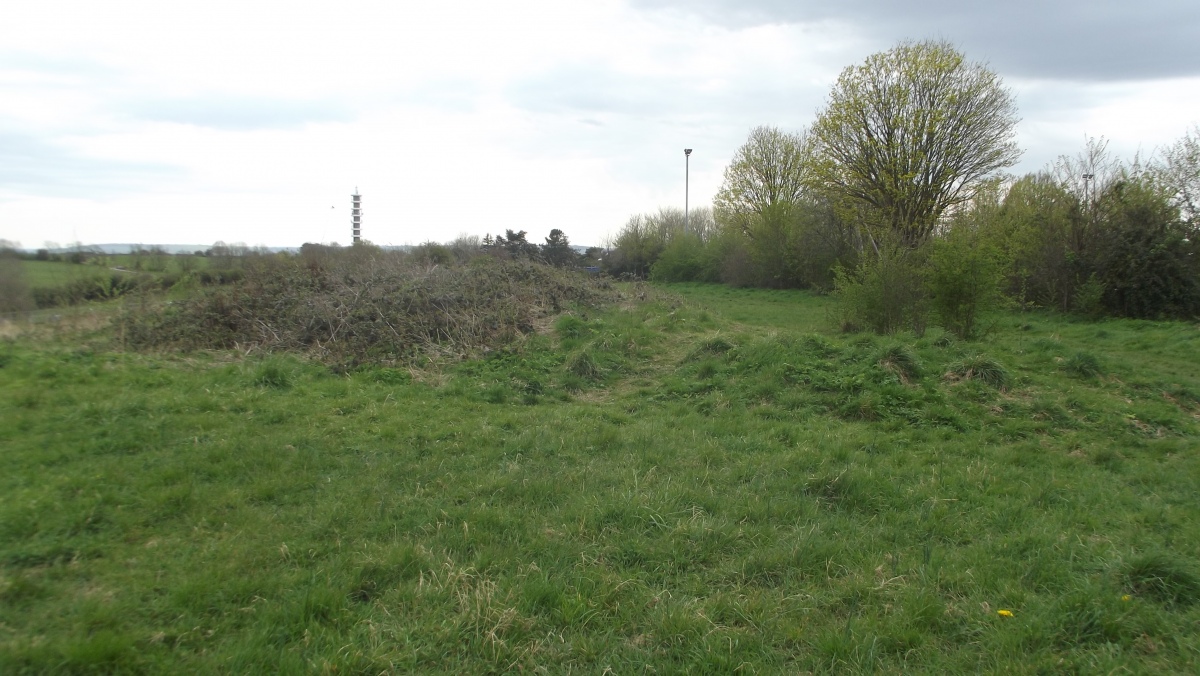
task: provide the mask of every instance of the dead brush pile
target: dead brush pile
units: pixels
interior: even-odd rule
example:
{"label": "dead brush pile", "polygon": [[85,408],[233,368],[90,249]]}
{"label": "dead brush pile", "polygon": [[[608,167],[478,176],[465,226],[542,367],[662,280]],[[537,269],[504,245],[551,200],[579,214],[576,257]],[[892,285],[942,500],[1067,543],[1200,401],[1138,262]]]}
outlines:
{"label": "dead brush pile", "polygon": [[535,263],[476,258],[469,265],[430,268],[407,263],[403,258],[383,256],[367,259],[315,260],[298,257],[264,259],[247,268],[242,281],[161,306],[128,306],[117,321],[118,337],[134,349],[250,349],[303,351],[331,364],[348,367],[364,363],[398,363],[423,358],[459,357],[505,345],[534,330],[536,320],[573,307],[600,307],[619,299],[620,293],[605,281]]}

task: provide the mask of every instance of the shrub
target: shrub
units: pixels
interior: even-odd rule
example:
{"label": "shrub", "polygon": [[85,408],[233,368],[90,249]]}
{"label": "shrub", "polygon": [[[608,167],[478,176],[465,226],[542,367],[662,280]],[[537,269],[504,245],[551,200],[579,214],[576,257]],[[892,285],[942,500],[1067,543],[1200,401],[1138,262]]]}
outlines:
{"label": "shrub", "polygon": [[32,290],[32,298],[38,308],[48,308],[72,305],[92,301],[102,301],[117,298],[138,289],[148,288],[158,283],[154,277],[128,274],[119,272],[109,274],[76,278],[64,285],[51,287],[37,287]]}
{"label": "shrub", "polygon": [[880,334],[889,334],[907,328],[919,335],[924,333],[928,304],[921,278],[919,252],[894,247],[877,256],[865,256],[854,269],[839,267],[836,273],[835,292],[839,305],[843,330],[869,329]]}
{"label": "shrub", "polygon": [[1105,311],[1103,303],[1105,288],[1103,283],[1093,274],[1075,290],[1071,303],[1071,309],[1076,314],[1089,319],[1097,319],[1103,316]]}
{"label": "shrub", "polygon": [[998,252],[982,240],[971,227],[964,226],[953,229],[947,235],[931,242],[928,264],[925,270],[925,281],[932,305],[942,327],[960,339],[967,340],[975,338],[979,333],[981,320],[989,313],[1000,307],[1002,299],[1001,288],[1003,272]]}
{"label": "shrub", "polygon": [[1200,315],[1200,246],[1197,242],[1195,229],[1182,219],[1178,208],[1172,205],[1169,196],[1148,180],[1131,178],[1115,183],[1101,198],[1099,206],[1105,227],[1099,230],[1091,256],[1096,274],[1103,287],[1103,304],[1109,313],[1121,316],[1145,318],[1171,317],[1190,318]]}
{"label": "shrub", "polygon": [[665,282],[684,282],[691,281],[714,282],[719,280],[719,265],[715,257],[715,247],[706,247],[705,243],[697,236],[689,233],[681,233],[671,238],[656,262],[651,267],[650,280]]}

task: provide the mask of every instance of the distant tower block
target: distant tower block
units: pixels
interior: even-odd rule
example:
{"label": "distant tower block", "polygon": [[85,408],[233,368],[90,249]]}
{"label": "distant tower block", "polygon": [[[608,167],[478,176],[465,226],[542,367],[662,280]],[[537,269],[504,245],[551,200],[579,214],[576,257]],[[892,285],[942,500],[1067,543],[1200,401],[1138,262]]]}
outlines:
{"label": "distant tower block", "polygon": [[360,243],[361,237],[361,197],[356,188],[356,192],[352,196],[352,240],[354,244]]}

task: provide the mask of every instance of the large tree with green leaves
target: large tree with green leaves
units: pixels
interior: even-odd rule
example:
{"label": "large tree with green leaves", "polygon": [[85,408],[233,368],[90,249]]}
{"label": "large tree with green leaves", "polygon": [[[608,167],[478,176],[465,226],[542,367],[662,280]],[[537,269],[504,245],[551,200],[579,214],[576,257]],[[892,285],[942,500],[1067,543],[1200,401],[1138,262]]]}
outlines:
{"label": "large tree with green leaves", "polygon": [[980,64],[970,62],[949,43],[936,40],[902,44],[843,71],[809,133],[813,157],[810,179],[813,186],[841,204],[857,220],[868,226],[870,241],[877,243],[886,232],[912,248],[928,239],[947,210],[971,199],[990,176],[1014,164],[1021,154],[1013,139],[1018,117],[1013,97],[997,74]]}
{"label": "large tree with green leaves", "polygon": [[804,175],[806,164],[804,154],[804,139],[800,135],[784,132],[775,127],[759,126],[751,131],[747,140],[736,152],[725,172],[723,184],[714,199],[714,216],[721,225],[734,228],[752,237],[754,223],[768,212],[797,203],[805,192]]}

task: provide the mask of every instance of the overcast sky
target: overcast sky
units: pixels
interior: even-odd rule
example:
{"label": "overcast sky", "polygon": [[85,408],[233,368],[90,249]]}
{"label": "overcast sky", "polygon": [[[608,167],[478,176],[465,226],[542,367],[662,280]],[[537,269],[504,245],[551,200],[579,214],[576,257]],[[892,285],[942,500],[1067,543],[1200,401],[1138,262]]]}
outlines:
{"label": "overcast sky", "polygon": [[210,244],[218,240],[277,246],[349,240],[349,196],[357,186],[364,198],[363,236],[379,244],[401,244],[523,229],[537,242],[557,226],[576,244],[599,244],[632,214],[684,204],[684,147],[695,148],[690,163],[690,205],[710,204],[731,155],[757,124],[798,131],[810,124],[840,71],[903,40],[944,39],[999,72],[1018,99],[1022,174],[1082,148],[1086,136],[1105,136],[1119,155],[1145,154],[1182,136],[1200,117],[1200,3],[1190,0],[1007,2],[945,2],[742,0],[277,1],[32,1],[0,3],[0,237],[34,248],[49,242]]}

